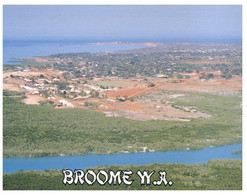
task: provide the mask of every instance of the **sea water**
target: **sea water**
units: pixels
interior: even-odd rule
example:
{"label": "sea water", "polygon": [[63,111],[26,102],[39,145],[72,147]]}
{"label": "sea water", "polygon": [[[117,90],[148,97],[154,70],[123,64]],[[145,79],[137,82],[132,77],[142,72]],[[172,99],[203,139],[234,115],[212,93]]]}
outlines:
{"label": "sea water", "polygon": [[115,51],[135,49],[146,47],[149,46],[137,44],[119,43],[97,44],[93,44],[84,40],[66,40],[62,41],[52,40],[3,40],[3,64],[16,64],[20,63],[16,61],[16,58],[25,58],[30,57],[45,56],[53,54],[62,53],[75,53],[86,52],[95,53],[100,52]]}
{"label": "sea water", "polygon": [[176,150],[178,151],[153,152],[123,153],[119,154],[93,154],[83,155],[61,156],[48,157],[26,158],[13,157],[9,158],[3,158],[3,173],[12,173],[21,170],[35,170],[56,169],[85,169],[90,167],[94,167],[108,165],[128,165],[132,164],[139,165],[144,165],[154,163],[173,163],[194,164],[205,163],[213,159],[242,159],[242,153],[235,153],[232,151],[238,150],[242,150],[242,143],[238,143],[234,144],[215,147],[208,147],[203,149],[191,150]]}

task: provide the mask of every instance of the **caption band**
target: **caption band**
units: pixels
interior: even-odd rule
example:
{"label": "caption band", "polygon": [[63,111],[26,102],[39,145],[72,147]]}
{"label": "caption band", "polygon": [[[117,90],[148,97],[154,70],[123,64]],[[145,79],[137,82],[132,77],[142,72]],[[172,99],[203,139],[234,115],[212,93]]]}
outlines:
{"label": "caption band", "polygon": [[69,169],[63,169],[62,172],[64,176],[63,180],[63,184],[68,185],[70,185],[75,184],[75,185],[79,184],[83,185],[84,184],[92,185],[96,183],[100,185],[110,184],[117,185],[123,184],[126,185],[133,185],[131,184],[135,181],[130,179],[133,174],[139,175],[138,176],[140,185],[152,185],[150,184],[157,186],[163,185],[168,186],[166,185],[172,186],[173,184],[172,180],[168,181],[167,182],[166,175],[167,175],[165,171],[159,171],[158,173],[158,177],[159,179],[152,182],[151,178],[155,173],[155,171],[138,171],[134,174],[132,170],[125,171],[127,170],[119,170],[115,172],[111,170],[108,171],[104,170],[99,170],[97,173],[93,170],[87,170],[85,173],[83,170],[77,169],[73,171]]}

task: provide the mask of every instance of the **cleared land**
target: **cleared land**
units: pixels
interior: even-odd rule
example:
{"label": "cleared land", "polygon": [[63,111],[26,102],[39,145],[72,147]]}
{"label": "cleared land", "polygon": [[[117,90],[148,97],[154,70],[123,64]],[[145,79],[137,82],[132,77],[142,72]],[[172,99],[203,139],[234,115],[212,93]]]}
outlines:
{"label": "cleared land", "polygon": [[[205,80],[199,79],[198,74],[193,74],[194,76],[190,79],[183,79],[182,82],[176,83],[175,84],[174,79],[154,78],[149,78],[148,81],[141,80],[116,78],[112,79],[96,78],[97,81],[92,80],[85,84],[91,91],[100,86],[107,89],[103,90],[99,90],[99,97],[95,98],[90,95],[83,96],[75,98],[64,98],[62,94],[52,94],[52,99],[39,92],[35,94],[31,91],[26,91],[26,98],[22,102],[29,104],[39,104],[40,101],[51,101],[57,104],[60,100],[65,101],[78,108],[89,109],[93,109],[97,111],[105,113],[106,116],[119,116],[139,120],[150,120],[154,119],[165,120],[172,120],[188,122],[192,118],[197,118],[201,117],[206,118],[211,118],[210,113],[204,113],[197,109],[181,108],[177,107],[173,102],[177,97],[186,95],[183,93],[192,92],[202,92],[211,94],[228,95],[241,95],[242,84],[242,80],[240,76],[235,76],[229,80],[215,79]],[[26,90],[20,88],[20,86],[30,86],[30,80],[24,78],[31,76],[36,79],[37,85],[42,86],[43,80],[38,77],[41,75],[51,81],[54,78],[59,77],[59,81],[66,82],[61,72],[54,70],[37,70],[35,69],[29,72],[10,72],[8,71],[4,73],[4,80],[3,89],[8,90],[24,91]],[[170,91],[170,96],[165,102],[158,97],[157,98],[161,101],[154,101],[157,91]],[[81,84],[85,80],[78,80],[74,81],[71,81],[69,86],[74,86],[79,89],[78,84],[73,84],[79,81]],[[146,96],[149,92],[153,94],[152,101]],[[118,101],[116,97],[129,99],[126,101]],[[149,82],[155,83],[155,87],[148,87]],[[47,89],[55,88],[50,83]],[[85,106],[86,102],[93,105],[94,106]],[[173,91],[179,91],[178,94]],[[62,106],[62,108],[67,108],[66,106]],[[13,78],[9,77],[14,74]],[[79,84],[83,87],[85,85]],[[142,96],[144,98],[138,98]],[[131,97],[133,101],[130,101]]]}

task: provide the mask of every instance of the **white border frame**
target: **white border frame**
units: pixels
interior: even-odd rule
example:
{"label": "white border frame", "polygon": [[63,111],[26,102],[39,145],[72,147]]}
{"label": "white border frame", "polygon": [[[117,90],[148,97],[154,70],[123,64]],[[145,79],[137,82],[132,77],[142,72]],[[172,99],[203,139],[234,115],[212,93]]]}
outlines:
{"label": "white border frame", "polygon": [[[247,126],[247,106],[246,81],[246,50],[246,26],[247,28],[246,20],[247,16],[246,11],[246,3],[247,1],[243,0],[184,0],[141,0],[143,1],[137,0],[90,0],[50,0],[12,0],[2,0],[1,2],[0,15],[1,27],[0,52],[0,61],[2,65],[3,59],[3,5],[242,5],[242,40],[243,56],[242,60],[243,72],[242,80],[243,100],[243,115],[242,119],[243,123],[242,129],[243,149],[243,156],[242,160],[243,170],[242,191],[209,191],[212,193],[230,194],[234,193],[235,194],[245,193],[247,190],[247,175],[245,169],[247,167],[246,158],[245,159],[246,154],[245,150],[246,146],[246,139],[245,130]],[[109,194],[116,193],[134,193],[132,194],[141,193],[156,193],[160,194],[167,193],[172,193],[177,194],[181,192],[186,195],[197,194],[199,193],[202,194],[208,193],[208,191],[144,191],[82,191],[69,191],[69,193],[84,193],[90,194],[99,193]],[[1,129],[0,140],[1,144],[0,146],[1,152],[3,151],[2,138],[2,127],[3,123],[2,118],[2,92],[0,92],[0,104],[1,108],[0,113],[0,119]],[[30,194],[35,192],[33,191],[3,191],[5,193],[13,193]],[[1,183],[0,190],[2,191],[3,185],[2,176],[2,172],[3,168],[2,163],[2,153],[1,156],[0,166],[1,172],[0,179]],[[0,88],[2,90],[2,66],[0,77],[1,81]],[[44,193],[52,194],[55,192],[53,191],[46,191]],[[67,191],[56,191],[56,193],[68,193]],[[40,191],[37,193],[41,193],[45,191],[41,191]]]}

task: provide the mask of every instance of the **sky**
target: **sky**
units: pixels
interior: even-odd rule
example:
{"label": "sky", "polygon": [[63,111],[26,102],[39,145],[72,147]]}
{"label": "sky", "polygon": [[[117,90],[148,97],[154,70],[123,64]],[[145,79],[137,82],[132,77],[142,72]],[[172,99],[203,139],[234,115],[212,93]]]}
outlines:
{"label": "sky", "polygon": [[60,39],[85,39],[99,41],[103,40],[118,41],[211,41],[242,41],[242,7],[239,5],[222,5],[218,6],[214,5],[211,6],[207,5],[189,6],[180,5],[130,6],[109,6],[105,5],[101,6],[71,6],[67,5],[61,6],[56,5],[52,6],[39,5],[31,6],[21,5],[17,6],[9,5],[3,5],[3,33],[4,39]]}

